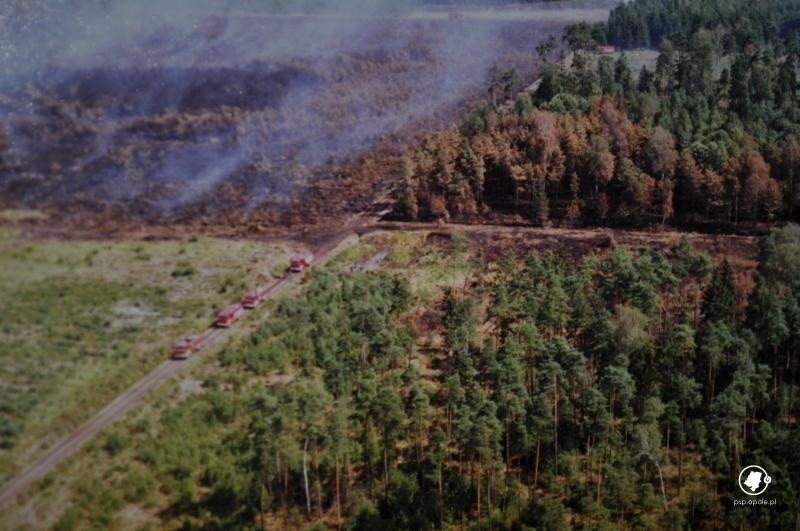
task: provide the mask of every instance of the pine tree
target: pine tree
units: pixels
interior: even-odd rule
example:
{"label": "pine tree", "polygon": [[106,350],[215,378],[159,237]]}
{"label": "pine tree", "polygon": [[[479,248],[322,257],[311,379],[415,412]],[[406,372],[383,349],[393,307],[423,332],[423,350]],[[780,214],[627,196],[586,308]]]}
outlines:
{"label": "pine tree", "polygon": [[759,339],[762,346],[770,351],[773,368],[773,396],[777,398],[779,382],[781,371],[779,367],[779,350],[782,344],[789,334],[783,306],[783,300],[775,290],[768,286],[764,278],[760,277],[756,284],[756,288],[750,298],[748,309],[748,323]]}
{"label": "pine tree", "polygon": [[726,324],[730,326],[734,325],[736,321],[736,293],[732,270],[728,261],[725,258],[722,263],[714,269],[711,280],[704,290],[702,311],[707,322],[714,322],[718,321]]}

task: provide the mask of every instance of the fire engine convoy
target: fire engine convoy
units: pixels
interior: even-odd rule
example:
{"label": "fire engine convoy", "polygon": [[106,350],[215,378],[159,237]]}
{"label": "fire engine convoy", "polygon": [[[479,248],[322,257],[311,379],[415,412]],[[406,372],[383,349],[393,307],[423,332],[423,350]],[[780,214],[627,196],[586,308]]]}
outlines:
{"label": "fire engine convoy", "polygon": [[[255,309],[266,297],[274,286],[274,285],[260,286],[246,293],[240,304],[230,306],[219,313],[215,322],[214,326],[219,329],[229,328],[243,316],[246,310]],[[210,339],[210,334],[207,332],[199,336],[190,336],[182,339],[174,346],[172,358],[181,360],[186,359],[199,350]],[[300,273],[309,267],[312,260],[312,255],[301,256],[299,255],[291,258],[288,269],[289,273]]]}

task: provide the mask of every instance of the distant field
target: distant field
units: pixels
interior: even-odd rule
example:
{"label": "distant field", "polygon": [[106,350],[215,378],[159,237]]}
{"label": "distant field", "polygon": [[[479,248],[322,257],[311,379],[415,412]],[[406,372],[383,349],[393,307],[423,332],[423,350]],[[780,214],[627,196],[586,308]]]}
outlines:
{"label": "distant field", "polygon": [[182,334],[204,329],[212,322],[217,309],[238,300],[247,287],[287,262],[291,246],[192,238],[180,241],[75,241],[28,240],[12,229],[0,229],[0,306],[3,310],[0,325],[0,482],[40,451],[39,439],[49,445],[169,355],[172,344]]}
{"label": "distant field", "polygon": [[410,14],[407,18],[424,19],[451,18],[460,16],[467,19],[506,21],[575,22],[584,21],[592,23],[605,21],[608,17],[609,9],[597,8],[570,7],[563,9],[550,9],[537,6],[520,6],[516,8],[508,8],[486,9],[468,8],[457,10],[458,15],[440,11],[417,11]]}
{"label": "distant field", "polygon": [[624,55],[628,62],[630,69],[637,77],[642,67],[645,67],[652,72],[655,68],[656,62],[658,58],[659,52],[658,50],[643,49],[637,49],[633,50],[627,50],[620,52],[618,52],[608,55],[615,60]]}

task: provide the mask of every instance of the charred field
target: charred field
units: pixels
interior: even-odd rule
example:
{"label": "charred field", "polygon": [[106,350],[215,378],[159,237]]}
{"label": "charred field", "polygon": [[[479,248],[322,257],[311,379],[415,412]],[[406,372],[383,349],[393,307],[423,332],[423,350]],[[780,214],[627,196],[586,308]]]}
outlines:
{"label": "charred field", "polygon": [[543,20],[473,17],[455,20],[446,17],[206,16],[188,24],[149,26],[104,47],[59,60],[59,67],[33,72],[4,88],[0,103],[0,125],[5,146],[0,161],[0,202],[3,206],[38,209],[48,213],[52,220],[93,231],[128,231],[132,225],[183,227],[225,234],[259,233],[329,223],[362,209],[401,172],[399,154],[422,132],[449,124],[485,97],[491,67],[516,68],[522,82],[535,76],[535,44],[560,29],[580,12],[559,19],[544,16]]}

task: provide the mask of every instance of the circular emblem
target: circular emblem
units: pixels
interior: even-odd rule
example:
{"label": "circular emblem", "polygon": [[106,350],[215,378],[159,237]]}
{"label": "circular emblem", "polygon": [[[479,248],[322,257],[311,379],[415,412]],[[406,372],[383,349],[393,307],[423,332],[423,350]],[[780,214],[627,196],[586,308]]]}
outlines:
{"label": "circular emblem", "polygon": [[746,494],[752,496],[756,496],[764,493],[767,489],[772,479],[762,467],[755,465],[749,465],[742,469],[738,478],[738,483],[741,490]]}

